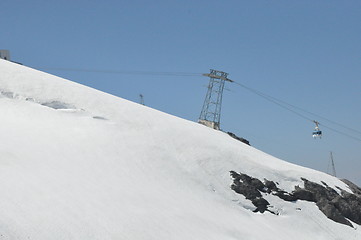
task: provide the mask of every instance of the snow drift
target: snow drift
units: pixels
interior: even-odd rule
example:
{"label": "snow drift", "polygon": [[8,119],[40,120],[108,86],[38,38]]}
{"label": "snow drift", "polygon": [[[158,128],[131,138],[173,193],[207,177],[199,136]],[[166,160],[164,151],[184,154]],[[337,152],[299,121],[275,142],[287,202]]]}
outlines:
{"label": "snow drift", "polygon": [[323,214],[313,202],[301,201],[286,202],[271,194],[265,196],[277,214],[252,212],[255,208],[251,201],[231,190],[232,178],[229,171],[241,172],[256,178],[277,182],[280,189],[291,192],[298,186],[303,187],[303,178],[316,183],[325,183],[336,191],[351,191],[345,183],[329,175],[280,160],[234,139],[223,133],[96,90],[82,85],[29,68],[0,59],[0,108],[2,112],[0,119],[0,239],[148,239],[213,239],[217,240],[224,239],[361,239],[361,230],[358,224],[352,223],[352,227],[332,221]]}

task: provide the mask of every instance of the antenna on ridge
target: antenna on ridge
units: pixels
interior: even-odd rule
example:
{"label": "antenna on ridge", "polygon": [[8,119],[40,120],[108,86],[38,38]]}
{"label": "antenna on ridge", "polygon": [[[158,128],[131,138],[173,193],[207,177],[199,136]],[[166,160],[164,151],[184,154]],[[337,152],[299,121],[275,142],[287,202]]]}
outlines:
{"label": "antenna on ridge", "polygon": [[[336,173],[334,161],[332,151],[330,153],[330,162],[328,165],[327,173],[335,177],[336,177]],[[330,173],[329,169],[330,167],[330,165],[331,163],[332,173]]]}
{"label": "antenna on ridge", "polygon": [[142,94],[139,94],[140,99],[140,103],[141,105],[145,105],[144,102],[144,98]]}
{"label": "antenna on ridge", "polygon": [[227,78],[228,74],[224,72],[211,69],[209,74],[203,74],[203,76],[210,77],[207,94],[206,95],[201,113],[198,122],[204,125],[212,128],[218,130],[220,129],[220,121],[221,109],[222,97],[225,81],[233,82],[234,81]]}

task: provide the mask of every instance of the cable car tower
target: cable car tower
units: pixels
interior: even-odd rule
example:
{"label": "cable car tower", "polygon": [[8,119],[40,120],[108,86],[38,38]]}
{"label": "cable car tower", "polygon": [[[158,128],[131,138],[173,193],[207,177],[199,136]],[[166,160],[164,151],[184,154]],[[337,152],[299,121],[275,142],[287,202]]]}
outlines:
{"label": "cable car tower", "polygon": [[[336,177],[336,171],[333,157],[332,150],[330,153],[330,161],[328,166],[327,173],[335,177]],[[331,166],[332,173],[330,173],[330,164]]]}
{"label": "cable car tower", "polygon": [[204,125],[212,128],[218,130],[220,129],[220,119],[221,111],[222,97],[225,81],[234,82],[227,78],[228,74],[224,72],[211,69],[209,74],[203,74],[203,76],[210,77],[207,94],[206,95],[201,113],[198,122]]}

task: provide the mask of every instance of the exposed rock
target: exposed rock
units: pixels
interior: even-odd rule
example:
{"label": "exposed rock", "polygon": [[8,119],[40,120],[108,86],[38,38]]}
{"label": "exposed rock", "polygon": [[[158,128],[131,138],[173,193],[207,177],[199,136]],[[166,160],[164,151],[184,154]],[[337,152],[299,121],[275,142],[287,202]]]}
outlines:
{"label": "exposed rock", "polygon": [[342,214],[335,206],[333,203],[324,198],[323,198],[316,203],[316,204],[321,211],[330,219],[336,222],[347,225],[351,227],[353,227],[352,225]]}
{"label": "exposed rock", "polygon": [[93,119],[104,120],[109,120],[107,118],[100,116],[93,116]]}
{"label": "exposed rock", "polygon": [[265,179],[264,183],[258,179],[248,176],[248,175],[231,171],[231,175],[234,179],[231,188],[236,192],[243,195],[252,202],[256,208],[255,212],[263,212],[268,211],[273,212],[268,209],[270,203],[264,199],[262,194],[268,193],[277,196],[286,201],[294,201],[301,200],[315,202],[319,209],[330,219],[336,222],[353,227],[349,220],[361,225],[361,188],[346,180],[342,180],[350,187],[354,194],[352,194],[340,188],[341,195],[336,192],[333,188],[329,187],[326,183],[322,182],[323,185],[301,178],[304,182],[304,188],[296,186],[294,191],[290,193],[278,188],[274,182]]}
{"label": "exposed rock", "polygon": [[[352,226],[352,225],[347,219],[361,225],[361,197],[355,194],[349,193],[341,189],[341,196],[333,189],[329,187],[325,187],[316,183],[309,181],[306,179],[302,179],[305,183],[305,189],[306,189],[314,193],[315,197],[315,201],[320,210],[329,218],[337,222]],[[360,189],[356,185],[351,183],[353,185],[350,189],[354,188],[355,190]]]}
{"label": "exposed rock", "polygon": [[307,201],[316,202],[315,194],[313,192],[306,189],[303,189],[299,187],[297,187],[294,189],[296,190],[291,193],[293,197],[297,200],[303,200]]}
{"label": "exposed rock", "polygon": [[266,210],[271,211],[268,208],[268,207],[270,204],[268,201],[261,197],[262,198],[256,198],[252,200],[252,204],[257,207],[255,211],[254,209],[254,212],[258,212],[259,210],[259,212],[264,213]]}
{"label": "exposed rock", "polygon": [[55,109],[75,109],[75,107],[69,104],[63,102],[57,101],[49,101],[51,102],[47,102],[41,103],[41,105],[49,107]]}
{"label": "exposed rock", "polygon": [[292,201],[292,202],[297,200],[297,198],[291,194],[290,194],[285,191],[279,189],[277,190],[276,190],[273,194],[286,201]]}
{"label": "exposed rock", "polygon": [[361,225],[361,198],[357,195],[349,193],[345,191],[342,191],[342,196],[343,197],[338,200],[339,201],[333,200],[335,207],[339,209],[342,215],[354,222]]}
{"label": "exposed rock", "polygon": [[305,189],[313,193],[315,198],[314,201],[319,201],[323,198],[326,198],[327,200],[331,200],[339,196],[339,195],[334,189],[327,186],[327,187],[321,185],[307,180],[308,179],[302,178],[301,178],[304,182]]}
{"label": "exposed rock", "polygon": [[258,212],[258,211],[262,213],[267,210],[267,206],[269,205],[269,202],[262,198],[261,190],[265,189],[265,187],[263,183],[259,180],[255,178],[253,178],[245,174],[239,174],[233,171],[231,171],[231,175],[234,179],[232,186],[231,184],[231,189],[240,194],[244,195],[246,199],[251,200],[256,209],[254,212]]}
{"label": "exposed rock", "polygon": [[268,181],[270,180],[265,179],[265,183],[264,184],[266,188],[267,193],[271,193],[272,191],[276,191],[278,189],[276,185],[273,181]]}
{"label": "exposed rock", "polygon": [[0,91],[0,95],[5,97],[8,98],[14,98],[15,96],[16,95],[12,92],[4,91]]}
{"label": "exposed rock", "polygon": [[231,132],[227,132],[227,134],[233,138],[242,142],[248,145],[250,145],[249,141],[241,137],[239,137],[233,133]]}
{"label": "exposed rock", "polygon": [[[253,200],[257,198],[261,198],[262,196],[259,190],[259,185],[257,184],[261,183],[263,186],[262,182],[257,179],[259,181],[253,181],[251,180],[255,178],[252,178],[245,174],[239,174],[235,172],[231,171],[231,174],[234,179],[234,181],[232,185],[231,184],[231,189],[238,193],[243,195],[248,199],[252,201]],[[252,184],[254,184],[258,185],[258,188],[254,185]]]}
{"label": "exposed rock", "polygon": [[350,181],[346,179],[341,179],[341,181],[342,181],[348,185],[353,193],[359,197],[361,197],[361,188],[356,185]]}

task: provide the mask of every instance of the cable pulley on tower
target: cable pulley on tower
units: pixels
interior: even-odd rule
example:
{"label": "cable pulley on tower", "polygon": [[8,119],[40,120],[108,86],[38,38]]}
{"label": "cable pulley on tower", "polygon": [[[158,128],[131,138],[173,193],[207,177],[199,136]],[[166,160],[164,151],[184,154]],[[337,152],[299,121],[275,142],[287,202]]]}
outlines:
{"label": "cable pulley on tower", "polygon": [[[213,70],[212,69],[210,74],[201,74],[204,76],[212,78],[224,80],[224,81],[235,82],[232,80],[227,78],[228,73],[223,72],[214,70]],[[212,73],[212,71],[215,71],[218,73]],[[218,74],[220,75],[217,75]]]}

